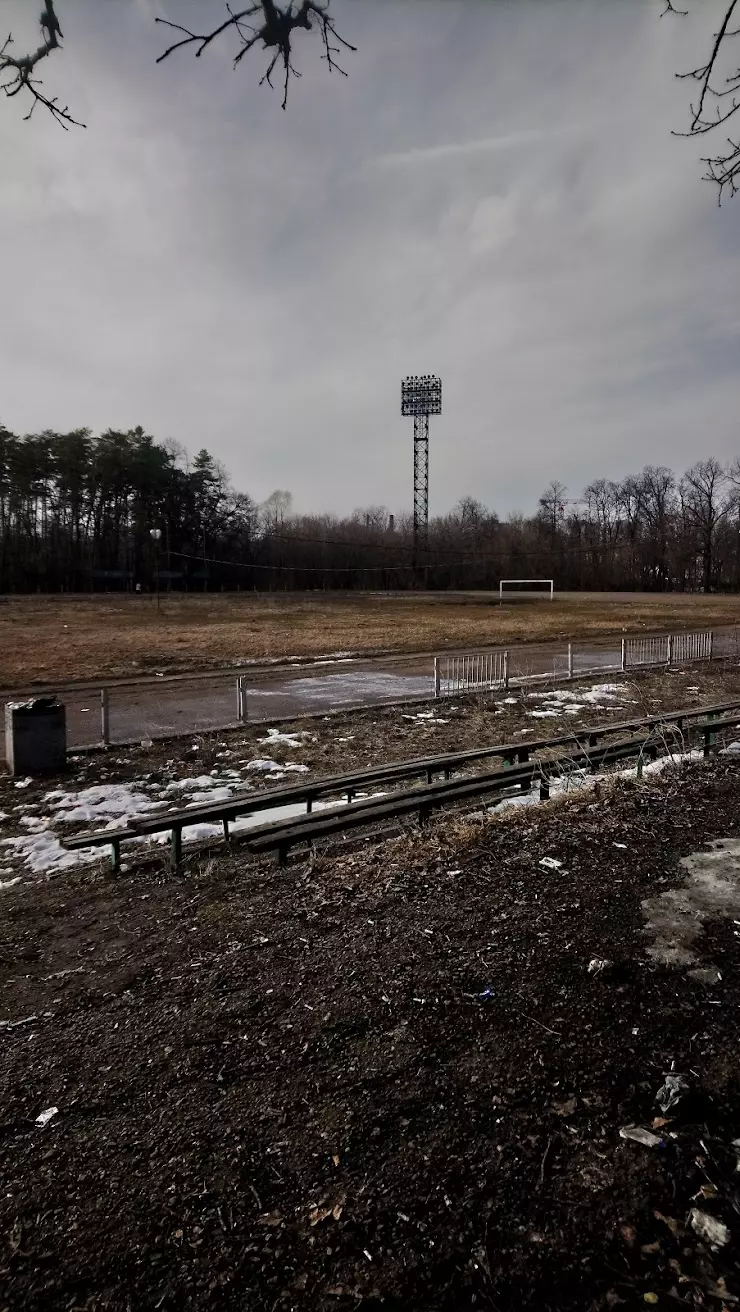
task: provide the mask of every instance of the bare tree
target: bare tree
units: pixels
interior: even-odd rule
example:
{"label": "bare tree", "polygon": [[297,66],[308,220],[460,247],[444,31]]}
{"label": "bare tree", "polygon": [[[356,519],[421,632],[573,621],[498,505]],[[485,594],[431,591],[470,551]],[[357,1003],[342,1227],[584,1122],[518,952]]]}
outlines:
{"label": "bare tree", "polygon": [[644,523],[648,552],[645,562],[647,574],[646,580],[654,588],[657,584],[662,591],[666,587],[670,574],[668,559],[669,538],[675,507],[675,478],[673,472],[665,467],[646,466],[638,478],[637,483],[641,517]]}
{"label": "bare tree", "polygon": [[690,523],[696,535],[696,546],[702,562],[704,592],[710,592],[713,581],[714,545],[718,526],[729,512],[733,502],[724,498],[723,494],[727,480],[726,473],[717,460],[712,457],[692,466],[684,475],[681,485],[682,500]]}
{"label": "bare tree", "polygon": [[[194,45],[196,57],[200,57],[205,49],[215,40],[230,30],[236,33],[241,45],[234,59],[234,68],[255,44],[261,41],[263,48],[275,51],[260,84],[272,87],[271,76],[278,62],[282,62],[284,71],[284,88],[282,108],[286,109],[290,75],[301,77],[292,64],[292,36],[296,29],[311,30],[315,22],[321,33],[325,52],[322,57],[327,61],[329,69],[348,76],[335,60],[342,46],[352,52],[356,49],[340,36],[328,12],[329,0],[291,0],[282,8],[272,0],[255,0],[245,8],[235,12],[227,2],[228,18],[206,33],[197,34],[180,25],[158,17],[155,21],[183,34],[156,59],[159,64],[177,49]],[[263,19],[259,26],[253,26],[249,19]],[[338,41],[340,46],[332,43]]]}
{"label": "bare tree", "polygon": [[[674,134],[694,137],[713,132],[735,115],[740,109],[740,67],[732,68],[732,54],[730,42],[740,37],[740,26],[733,26],[733,20],[740,24],[740,0],[730,0],[719,28],[713,37],[711,49],[705,62],[677,76],[695,82],[698,87],[696,98],[690,105],[690,124],[687,132]],[[705,179],[717,184],[719,204],[726,189],[732,197],[740,185],[740,135],[734,139],[728,136],[726,148],[713,156],[701,157],[707,167]],[[689,11],[676,8],[672,0],[665,0],[665,8],[661,16],[670,13],[685,17]],[[727,73],[726,60],[730,60],[730,73]]]}
{"label": "bare tree", "polygon": [[37,49],[24,55],[16,56],[9,52],[13,43],[12,32],[0,48],[0,88],[7,98],[13,98],[24,92],[30,93],[31,103],[25,119],[30,119],[37,105],[42,104],[66,131],[70,125],[86,126],[72,117],[67,106],[60,106],[56,97],[50,99],[39,89],[42,85],[41,79],[34,75],[39,63],[60,47],[61,30],[54,6],[54,0],[45,0],[40,17],[42,42]]}
{"label": "bare tree", "polygon": [[552,480],[538,500],[537,518],[548,531],[553,541],[561,529],[565,518],[565,508],[567,500],[567,487],[558,480]]}
{"label": "bare tree", "polygon": [[[338,34],[329,12],[330,0],[289,0],[281,5],[275,0],[254,0],[237,11],[227,2],[225,20],[205,32],[197,33],[181,25],[162,18],[154,21],[181,34],[156,60],[159,64],[176,50],[192,46],[198,58],[212,42],[228,33],[235,33],[240,43],[233,62],[235,68],[251,48],[260,43],[263,48],[274,52],[260,83],[272,86],[271,77],[278,63],[282,63],[284,76],[282,108],[286,109],[290,75],[301,77],[292,60],[293,33],[298,29],[309,31],[316,27],[321,34],[324,50],[323,58],[331,71],[347,76],[336,60],[341,48],[353,52],[356,48]],[[86,126],[72,117],[67,106],[61,107],[55,98],[49,98],[40,91],[41,82],[34,74],[37,64],[60,47],[61,30],[54,6],[56,0],[44,0],[40,20],[42,42],[36,51],[20,56],[9,54],[13,41],[11,33],[0,50],[0,89],[11,99],[23,92],[31,93],[32,103],[26,118],[30,118],[37,104],[42,103],[66,130],[69,125]]]}

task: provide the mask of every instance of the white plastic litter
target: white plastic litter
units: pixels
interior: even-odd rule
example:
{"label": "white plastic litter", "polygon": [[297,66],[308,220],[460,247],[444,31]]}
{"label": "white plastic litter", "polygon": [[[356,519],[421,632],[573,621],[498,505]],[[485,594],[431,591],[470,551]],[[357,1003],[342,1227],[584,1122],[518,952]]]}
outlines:
{"label": "white plastic litter", "polygon": [[550,857],[544,857],[539,860],[539,865],[545,868],[556,870],[562,868],[563,864],[560,860]]}
{"label": "white plastic litter", "polygon": [[658,1148],[662,1146],[663,1140],[657,1135],[645,1128],[637,1126],[627,1126],[621,1128],[619,1132],[621,1138],[628,1140],[634,1141],[646,1147],[653,1148]]}
{"label": "white plastic litter", "polygon": [[727,1226],[721,1221],[707,1213],[695,1208],[690,1212],[690,1221],[693,1229],[701,1239],[708,1243],[711,1248],[716,1250],[726,1245],[730,1239],[730,1232]]}
{"label": "white plastic litter", "polygon": [[45,1126],[56,1114],[57,1116],[59,1110],[57,1106],[53,1106],[42,1111],[36,1119],[35,1124],[40,1127]]}

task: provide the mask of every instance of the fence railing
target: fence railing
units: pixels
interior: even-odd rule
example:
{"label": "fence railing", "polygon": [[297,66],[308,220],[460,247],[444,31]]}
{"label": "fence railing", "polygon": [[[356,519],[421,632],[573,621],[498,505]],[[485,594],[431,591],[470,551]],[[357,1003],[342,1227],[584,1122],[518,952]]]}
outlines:
{"label": "fence railing", "polygon": [[646,666],[669,665],[671,661],[671,636],[662,636],[660,637],[638,637],[624,640],[622,646],[622,668],[626,669],[635,667]]}
{"label": "fence railing", "polygon": [[693,633],[685,633],[655,637],[641,637],[625,639],[623,643],[623,669],[639,666],[662,665],[668,666],[712,658],[713,644],[713,633],[708,631]]}
{"label": "fence railing", "polygon": [[570,642],[560,650],[550,647],[541,650],[523,648],[490,652],[436,657],[434,668],[435,697],[499,690],[545,680],[566,680],[577,676],[624,672],[632,668],[666,667],[712,659],[714,655],[731,655],[733,635],[722,634],[723,642],[717,645],[713,631],[624,638],[612,647],[597,648],[585,641],[580,651],[576,643]]}
{"label": "fence railing", "polygon": [[508,685],[509,651],[490,652],[448,656],[435,658],[434,667],[435,696],[464,692],[473,688],[480,691],[496,690]]}
{"label": "fence railing", "polygon": [[405,666],[396,659],[368,667],[360,663],[336,666],[331,670],[316,666],[301,670],[277,669],[268,675],[226,671],[219,675],[199,674],[156,678],[128,683],[67,689],[60,693],[67,709],[67,739],[70,750],[99,744],[109,746],[182,735],[211,733],[247,723],[258,723],[373,705],[385,705],[467,693],[490,692],[540,681],[560,681],[584,675],[608,674],[635,668],[667,666],[722,657],[740,659],[740,642],[737,628],[653,637],[631,636],[598,645],[588,640],[446,655],[435,657],[433,680],[428,665],[410,657]]}

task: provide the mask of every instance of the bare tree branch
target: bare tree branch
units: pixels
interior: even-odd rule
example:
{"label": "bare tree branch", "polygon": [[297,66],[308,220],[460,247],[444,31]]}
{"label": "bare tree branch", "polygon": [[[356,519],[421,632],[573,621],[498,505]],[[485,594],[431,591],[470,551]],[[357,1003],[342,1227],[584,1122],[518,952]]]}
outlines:
{"label": "bare tree branch", "polygon": [[674,13],[683,16],[687,16],[688,11],[685,11],[677,9],[671,0],[664,0],[665,7],[659,16],[661,18],[668,13]]}
{"label": "bare tree branch", "polygon": [[32,76],[36,66],[53,51],[60,48],[60,40],[63,36],[54,8],[54,0],[43,0],[44,6],[40,16],[42,43],[34,53],[16,57],[9,53],[9,47],[14,43],[11,33],[0,49],[0,89],[7,98],[12,98],[23,92],[30,92],[32,101],[29,111],[24,117],[30,119],[37,105],[42,104],[66,131],[70,125],[85,126],[71,115],[67,106],[59,106],[56,97],[50,98],[40,91],[41,80]]}
{"label": "bare tree branch", "polygon": [[[715,83],[719,61],[726,51],[729,41],[740,36],[740,29],[730,27],[731,20],[740,0],[730,0],[720,27],[714,38],[712,49],[706,63],[676,76],[681,79],[693,79],[700,87],[697,104],[690,104],[691,121],[687,132],[674,132],[673,135],[690,137],[710,133],[740,110],[740,68],[724,79],[724,85]],[[716,156],[702,157],[702,162],[708,166],[704,178],[718,185],[718,200],[719,204],[726,189],[733,196],[740,187],[740,143],[727,138],[728,149]],[[730,96],[729,106],[716,104],[713,115],[707,108],[709,101],[723,101]],[[671,0],[665,0],[666,6],[660,17],[668,12],[682,14],[686,12],[675,9]]]}
{"label": "bare tree branch", "polygon": [[[282,108],[286,110],[290,75],[300,77],[292,62],[292,35],[299,28],[310,31],[316,22],[321,33],[325,52],[322,57],[328,63],[329,69],[347,75],[334,58],[340,54],[340,47],[353,52],[356,48],[340,36],[328,11],[330,0],[290,0],[282,7],[273,0],[253,0],[252,4],[236,12],[227,4],[228,18],[208,33],[196,33],[178,24],[159,18],[155,21],[183,34],[156,59],[159,64],[176,50],[193,45],[197,47],[195,53],[197,58],[217,38],[232,29],[239,35],[241,47],[234,59],[234,68],[257,42],[261,42],[264,49],[274,50],[270,63],[259,84],[272,86],[271,76],[278,62],[282,62],[284,70],[284,84]],[[246,21],[259,14],[264,21],[259,26],[253,26]]]}

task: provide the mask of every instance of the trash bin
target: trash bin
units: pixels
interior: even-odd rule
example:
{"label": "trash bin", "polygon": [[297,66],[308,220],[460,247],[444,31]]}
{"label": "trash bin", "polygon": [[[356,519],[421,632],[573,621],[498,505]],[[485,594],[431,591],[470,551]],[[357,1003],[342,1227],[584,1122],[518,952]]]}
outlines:
{"label": "trash bin", "polygon": [[7,703],[5,707],[5,737],[6,761],[11,775],[32,776],[60,772],[66,765],[66,717],[65,706],[52,696],[23,702]]}

